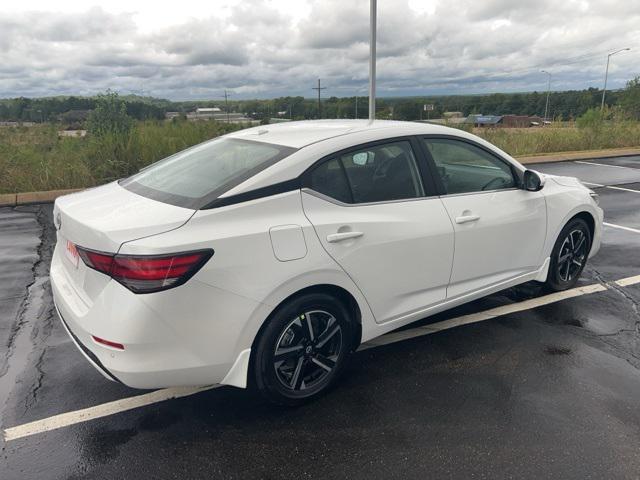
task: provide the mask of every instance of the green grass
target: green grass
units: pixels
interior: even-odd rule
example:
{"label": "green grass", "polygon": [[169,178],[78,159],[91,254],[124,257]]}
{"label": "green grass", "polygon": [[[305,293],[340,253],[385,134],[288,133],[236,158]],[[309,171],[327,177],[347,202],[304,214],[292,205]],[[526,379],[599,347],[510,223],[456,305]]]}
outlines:
{"label": "green grass", "polygon": [[489,129],[477,129],[473,132],[482,137],[513,156],[534,155],[539,154],[561,152],[640,146],[640,122],[622,121],[602,124],[596,128],[577,128],[572,126],[562,127],[550,126],[542,128],[516,129],[505,129],[501,128]]}
{"label": "green grass", "polygon": [[[88,136],[84,138],[58,138],[56,125],[41,125],[33,127],[0,127],[0,193],[8,193],[89,187],[129,175],[149,164],[190,146],[241,127],[224,123],[175,121],[171,122],[138,122],[129,137],[104,136],[100,138]],[[577,128],[571,125],[524,129],[479,129],[474,132],[514,156],[529,155],[557,152],[640,146],[640,122],[618,121],[602,123],[591,128]]]}
{"label": "green grass", "polygon": [[129,137],[121,138],[114,136],[74,138],[58,138],[56,125],[48,125],[29,127],[0,127],[0,193],[11,193],[87,187],[100,184],[129,175],[149,164],[195,144],[239,128],[237,125],[213,122],[195,122],[178,121],[174,122],[139,122]]}

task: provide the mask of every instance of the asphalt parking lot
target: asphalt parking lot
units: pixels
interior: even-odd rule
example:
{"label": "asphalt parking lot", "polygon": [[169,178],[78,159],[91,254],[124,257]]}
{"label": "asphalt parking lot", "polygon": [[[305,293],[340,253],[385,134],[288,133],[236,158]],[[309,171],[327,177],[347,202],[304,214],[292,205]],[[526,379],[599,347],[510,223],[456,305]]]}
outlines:
{"label": "asphalt parking lot", "polygon": [[[292,410],[266,405],[252,393],[226,386],[196,393],[188,391],[148,393],[107,381],[77,353],[54,314],[48,282],[48,265],[54,241],[50,205],[0,209],[0,420],[3,431],[0,478],[4,480],[23,478],[419,478],[640,478],[640,156],[531,166],[544,172],[578,177],[600,193],[606,224],[601,252],[588,265],[577,289],[572,295],[546,296],[533,284],[502,292],[427,320],[375,343],[356,353],[343,379],[331,393],[314,403]],[[175,394],[184,394],[183,398],[155,401]]]}

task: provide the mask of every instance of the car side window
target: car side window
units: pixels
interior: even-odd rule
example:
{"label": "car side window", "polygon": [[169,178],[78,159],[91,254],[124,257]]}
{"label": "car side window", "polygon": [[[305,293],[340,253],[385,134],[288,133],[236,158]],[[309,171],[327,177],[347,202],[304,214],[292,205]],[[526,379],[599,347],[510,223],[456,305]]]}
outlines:
{"label": "car side window", "polygon": [[518,185],[511,167],[505,162],[482,149],[466,142],[449,139],[437,139],[427,138],[423,141],[432,157],[447,194],[453,194],[478,192],[502,189],[514,188]]}
{"label": "car side window", "polygon": [[354,203],[364,203],[377,202],[424,197],[424,191],[413,151],[408,141],[400,141],[391,143],[374,146],[351,152],[340,157],[340,161],[344,167],[351,189]]}
{"label": "car side window", "polygon": [[309,187],[314,190],[327,196],[345,203],[351,203],[352,199],[351,194],[344,170],[340,164],[338,159],[334,159],[323,162],[312,171],[309,178]]}
{"label": "car side window", "polygon": [[399,141],[355,150],[323,163],[311,171],[309,185],[314,190],[346,203],[367,203],[424,197],[424,190],[412,147],[408,141]]}

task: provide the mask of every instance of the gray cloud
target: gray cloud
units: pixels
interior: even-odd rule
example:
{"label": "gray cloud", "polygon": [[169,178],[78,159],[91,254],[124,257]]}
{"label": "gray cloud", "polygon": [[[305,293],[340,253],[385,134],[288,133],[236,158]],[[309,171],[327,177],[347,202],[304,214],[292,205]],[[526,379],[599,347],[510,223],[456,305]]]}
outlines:
{"label": "gray cloud", "polygon": [[[286,95],[311,95],[314,82],[320,77],[328,88],[326,95],[352,95],[359,89],[362,95],[368,74],[368,1],[317,0],[312,3],[308,17],[297,20],[263,0],[248,0],[231,9],[225,17],[197,18],[149,33],[138,30],[132,13],[112,14],[96,7],[81,13],[29,12],[22,14],[0,14],[0,97],[69,94],[92,94],[110,88],[125,93],[142,90],[155,96],[177,99],[217,97],[224,88],[234,91],[234,98]],[[543,68],[552,71],[554,89],[582,88],[600,85],[607,51],[630,45],[634,50],[614,58],[610,71],[610,83],[615,88],[640,72],[640,10],[629,0],[583,0],[520,2],[509,0],[439,0],[433,13],[417,13],[403,0],[379,0],[378,87],[381,95],[459,93],[545,89],[546,78],[538,72]]]}

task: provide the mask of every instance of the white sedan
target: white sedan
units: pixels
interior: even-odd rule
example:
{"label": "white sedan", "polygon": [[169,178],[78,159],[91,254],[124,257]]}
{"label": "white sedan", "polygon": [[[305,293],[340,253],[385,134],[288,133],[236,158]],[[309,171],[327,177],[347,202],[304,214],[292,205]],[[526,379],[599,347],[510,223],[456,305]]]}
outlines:
{"label": "white sedan", "polygon": [[587,261],[600,247],[603,216],[595,194],[574,178],[545,176],[526,169],[506,153],[468,132],[432,125],[378,121],[307,121],[246,129],[198,145],[154,164],[131,177],[58,199],[53,209],[58,241],[50,268],[55,305],[66,330],[89,361],[108,378],[136,388],[221,384],[243,387],[251,385],[272,401],[291,406],[319,395],[337,379],[349,355],[359,344],[422,318],[523,282],[543,281],[550,290],[573,288]]}

